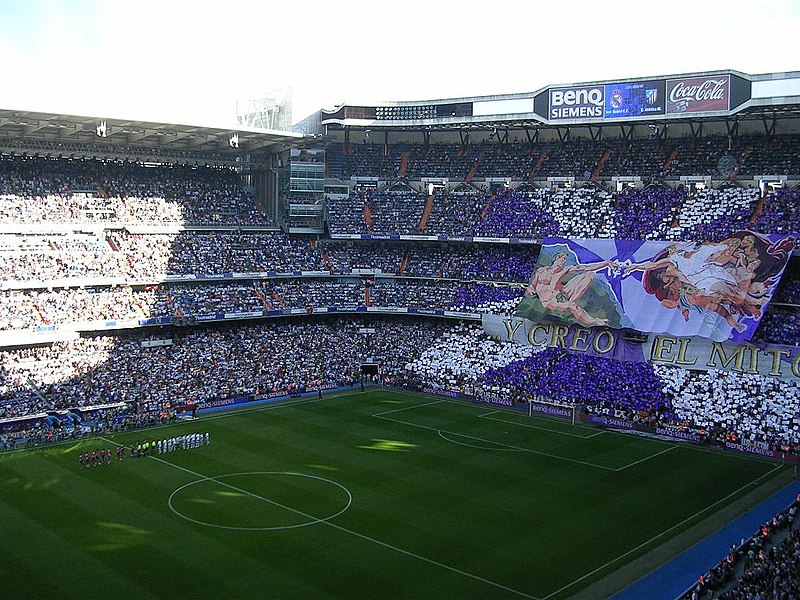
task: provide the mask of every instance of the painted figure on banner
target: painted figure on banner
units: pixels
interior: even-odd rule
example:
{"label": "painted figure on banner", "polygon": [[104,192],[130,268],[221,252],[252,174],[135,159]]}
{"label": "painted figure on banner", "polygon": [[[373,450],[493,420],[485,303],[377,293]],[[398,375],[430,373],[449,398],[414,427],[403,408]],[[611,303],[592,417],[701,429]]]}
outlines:
{"label": "painted figure on banner", "polygon": [[628,275],[641,270],[643,290],[656,297],[664,308],[678,309],[686,322],[693,312],[703,313],[709,311],[721,316],[732,329],[742,333],[746,328],[743,319],[759,319],[794,246],[794,239],[790,237],[774,242],[753,232],[740,231],[717,243],[691,243],[671,244],[647,261],[625,265],[624,274]]}
{"label": "painted figure on banner", "polygon": [[598,271],[614,269],[614,265],[607,260],[581,264],[573,254],[557,247],[543,247],[539,261],[526,288],[523,299],[517,307],[514,315],[536,321],[550,315],[568,323],[576,323],[586,326],[619,326],[619,309],[615,306],[613,293],[606,289],[603,279],[596,276]]}

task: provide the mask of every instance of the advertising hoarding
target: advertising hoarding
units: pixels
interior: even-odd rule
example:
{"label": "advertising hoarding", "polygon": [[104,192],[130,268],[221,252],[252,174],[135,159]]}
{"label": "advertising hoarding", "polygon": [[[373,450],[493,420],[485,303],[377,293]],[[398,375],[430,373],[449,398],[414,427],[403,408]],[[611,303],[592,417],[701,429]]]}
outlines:
{"label": "advertising hoarding", "polygon": [[580,86],[549,89],[549,119],[554,120],[589,119],[602,119],[604,114],[604,86],[600,85],[593,86]]}
{"label": "advertising hoarding", "polygon": [[680,78],[667,80],[667,92],[666,113],[671,114],[710,112],[730,110],[730,75],[712,75],[711,76]]}

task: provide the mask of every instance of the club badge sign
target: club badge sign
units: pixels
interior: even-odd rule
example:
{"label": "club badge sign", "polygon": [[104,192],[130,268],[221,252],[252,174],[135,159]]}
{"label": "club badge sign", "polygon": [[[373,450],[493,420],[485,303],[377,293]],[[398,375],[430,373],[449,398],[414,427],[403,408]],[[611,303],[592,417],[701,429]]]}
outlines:
{"label": "club badge sign", "polygon": [[729,110],[730,102],[730,75],[716,75],[712,76],[672,79],[667,80],[667,99],[666,110],[667,114],[693,113],[723,111]]}

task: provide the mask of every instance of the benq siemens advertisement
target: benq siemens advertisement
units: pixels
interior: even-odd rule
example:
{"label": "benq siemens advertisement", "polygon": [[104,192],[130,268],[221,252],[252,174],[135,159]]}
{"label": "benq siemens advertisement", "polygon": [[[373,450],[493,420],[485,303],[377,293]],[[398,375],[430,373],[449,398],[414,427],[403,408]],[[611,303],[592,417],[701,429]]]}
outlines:
{"label": "benq siemens advertisement", "polygon": [[726,73],[702,76],[691,76],[671,78],[552,88],[547,92],[537,96],[535,107],[538,111],[544,108],[540,103],[540,96],[545,95],[541,100],[548,101],[547,116],[550,121],[621,119],[653,117],[686,113],[729,111],[732,105],[734,81],[739,84],[737,100],[734,106],[740,105],[750,97],[749,82]]}
{"label": "benq siemens advertisement", "polygon": [[623,82],[590,86],[577,86],[551,89],[549,93],[549,120],[647,117],[665,114],[665,80],[650,80],[637,82]]}
{"label": "benq siemens advertisement", "polygon": [[582,86],[550,89],[549,119],[554,120],[579,119],[601,119],[604,115],[604,85]]}

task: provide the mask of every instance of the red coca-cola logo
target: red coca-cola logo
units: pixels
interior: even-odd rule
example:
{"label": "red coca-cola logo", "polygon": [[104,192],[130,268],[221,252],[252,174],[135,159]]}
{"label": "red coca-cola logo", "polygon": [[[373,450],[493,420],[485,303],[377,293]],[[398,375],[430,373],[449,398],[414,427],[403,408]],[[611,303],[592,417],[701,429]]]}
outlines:
{"label": "red coca-cola logo", "polygon": [[703,112],[729,110],[729,91],[730,75],[721,76],[705,78],[694,78],[671,80],[667,81],[667,92],[668,96],[667,113]]}

